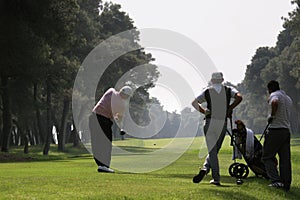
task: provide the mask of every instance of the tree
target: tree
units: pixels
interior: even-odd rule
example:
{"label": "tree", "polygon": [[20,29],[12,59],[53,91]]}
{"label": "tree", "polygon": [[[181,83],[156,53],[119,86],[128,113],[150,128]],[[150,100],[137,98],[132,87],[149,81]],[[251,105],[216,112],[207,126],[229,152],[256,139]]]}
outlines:
{"label": "tree", "polygon": [[[1,13],[0,19],[1,25],[0,39],[1,47],[1,53],[3,57],[0,62],[1,78],[2,91],[1,96],[2,96],[3,116],[2,146],[2,151],[8,151],[8,142],[12,126],[12,115],[11,108],[12,104],[11,93],[11,84],[14,82],[19,81],[21,77],[33,77],[29,74],[36,70],[37,63],[41,61],[44,57],[45,52],[47,52],[47,48],[42,45],[43,41],[33,32],[28,21],[27,20],[31,5],[29,1],[22,1],[14,0],[10,1],[1,1],[1,7],[0,5]],[[30,78],[25,79],[29,80]]]}
{"label": "tree", "polygon": [[238,117],[246,122],[248,126],[255,130],[261,130],[263,126],[261,124],[257,125],[256,123],[258,118],[265,118],[267,113],[267,105],[263,106],[256,106],[262,102],[266,102],[266,96],[265,81],[261,76],[262,72],[265,68],[269,61],[276,56],[276,52],[274,48],[265,47],[261,47],[256,50],[255,54],[252,58],[251,63],[247,67],[245,77],[242,83],[238,88],[239,90],[243,90],[243,94],[244,98],[240,105],[236,108],[237,112],[237,117]]}
{"label": "tree", "polygon": [[[289,14],[289,18],[285,18],[284,26],[284,30],[279,33],[275,47],[261,47],[257,49],[256,53],[253,57],[249,66],[248,64],[245,78],[240,86],[245,90],[244,99],[240,106],[237,108],[239,116],[246,119],[249,126],[256,127],[258,123],[263,124],[262,122],[266,120],[265,116],[259,118],[256,116],[262,114],[267,115],[267,103],[266,86],[269,81],[273,79],[278,80],[281,86],[281,89],[285,90],[294,102],[294,107],[291,119],[292,119],[292,126],[293,132],[299,132],[300,117],[299,98],[300,91],[299,90],[300,83],[299,79],[300,69],[299,65],[300,61],[300,44],[299,40],[300,32],[300,1],[296,0],[291,2],[296,5],[296,9]],[[266,102],[265,104],[261,104],[260,102]]]}
{"label": "tree", "polygon": [[[94,47],[107,38],[122,31],[132,29],[131,34],[128,38],[118,38],[115,42],[121,48],[126,48],[129,44],[136,50],[128,53],[115,61],[104,74],[98,91],[102,91],[109,86],[114,86],[122,76],[136,66],[149,63],[152,59],[151,54],[147,54],[138,43],[139,33],[133,24],[132,19],[124,12],[120,11],[120,5],[90,0],[68,0],[64,1],[56,0],[2,0],[0,4],[0,37],[1,53],[4,57],[0,61],[0,68],[1,72],[0,79],[0,115],[1,122],[0,139],[2,151],[8,151],[9,143],[18,144],[9,139],[12,133],[18,138],[20,138],[21,144],[25,146],[24,150],[28,151],[27,144],[44,144],[43,154],[48,155],[50,145],[53,141],[52,129],[54,125],[58,135],[58,149],[63,152],[66,141],[66,130],[69,134],[72,123],[74,128],[72,132],[74,144],[79,145],[79,139],[72,119],[70,106],[73,83],[78,69],[86,56]],[[146,97],[145,105],[148,101],[147,89],[152,86],[158,74],[154,65],[143,71],[144,79],[148,78],[147,84],[139,89],[137,97]],[[82,96],[83,102],[88,97]],[[140,111],[146,113],[146,109]],[[101,95],[101,92],[96,94]]]}

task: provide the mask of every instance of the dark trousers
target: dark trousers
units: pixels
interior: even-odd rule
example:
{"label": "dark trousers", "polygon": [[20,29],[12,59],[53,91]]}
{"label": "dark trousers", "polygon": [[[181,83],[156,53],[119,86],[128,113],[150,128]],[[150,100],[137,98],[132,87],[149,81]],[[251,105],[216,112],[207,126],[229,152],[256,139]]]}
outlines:
{"label": "dark trousers", "polygon": [[89,125],[91,136],[91,145],[94,158],[95,161],[98,166],[104,166],[109,167],[110,165],[111,158],[112,144],[112,127],[113,123],[110,119],[100,115],[92,113],[89,119]]}
{"label": "dark trousers", "polygon": [[[291,163],[290,140],[290,133],[289,129],[283,128],[279,129],[269,129],[269,133],[265,136],[265,139],[263,147],[263,154],[262,159],[266,168],[267,173],[269,177],[272,182],[276,182],[279,181],[283,183],[287,190],[288,189],[289,189],[291,182],[291,173],[292,175],[291,168]],[[280,175],[278,172],[277,167],[274,163],[274,159],[277,153],[278,153],[279,159],[279,169]]]}

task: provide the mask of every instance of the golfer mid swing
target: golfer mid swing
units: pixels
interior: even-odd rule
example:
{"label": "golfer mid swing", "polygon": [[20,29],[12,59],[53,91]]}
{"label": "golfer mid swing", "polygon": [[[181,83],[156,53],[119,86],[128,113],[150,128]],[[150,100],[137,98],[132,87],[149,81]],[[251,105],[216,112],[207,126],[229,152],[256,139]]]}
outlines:
{"label": "golfer mid swing", "polygon": [[132,88],[128,86],[124,86],[118,91],[113,88],[108,89],[98,102],[93,109],[92,113],[89,120],[89,124],[91,135],[91,140],[92,150],[96,164],[98,165],[98,172],[109,172],[113,174],[114,170],[110,168],[111,155],[112,147],[112,140],[113,138],[112,133],[112,129],[113,121],[119,122],[118,123],[120,130],[121,135],[125,134],[125,130],[123,130],[124,125],[123,122],[126,106],[132,93],[133,93]]}

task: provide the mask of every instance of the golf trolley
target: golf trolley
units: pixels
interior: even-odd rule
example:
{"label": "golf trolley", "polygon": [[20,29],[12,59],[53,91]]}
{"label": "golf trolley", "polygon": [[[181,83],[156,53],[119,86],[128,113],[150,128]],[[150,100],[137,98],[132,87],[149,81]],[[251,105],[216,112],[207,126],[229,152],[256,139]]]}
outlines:
{"label": "golf trolley", "polygon": [[[268,175],[267,175],[265,167],[261,159],[262,157],[262,146],[260,142],[261,140],[268,130],[269,126],[269,123],[266,127],[259,140],[253,135],[254,139],[254,155],[251,157],[246,156],[246,148],[245,150],[246,142],[246,133],[244,134],[240,134],[240,133],[237,129],[233,129],[232,126],[232,120],[230,117],[231,133],[228,129],[226,130],[228,134],[231,138],[231,146],[232,146],[236,147],[241,154],[247,164],[241,163],[236,162],[235,149],[233,151],[233,155],[234,163],[230,165],[229,170],[229,174],[237,179],[237,184],[241,184],[243,183],[242,179],[244,179],[248,177],[249,173],[249,168],[254,172],[257,177],[263,177],[268,179]],[[277,162],[277,159],[276,161],[273,162]]]}

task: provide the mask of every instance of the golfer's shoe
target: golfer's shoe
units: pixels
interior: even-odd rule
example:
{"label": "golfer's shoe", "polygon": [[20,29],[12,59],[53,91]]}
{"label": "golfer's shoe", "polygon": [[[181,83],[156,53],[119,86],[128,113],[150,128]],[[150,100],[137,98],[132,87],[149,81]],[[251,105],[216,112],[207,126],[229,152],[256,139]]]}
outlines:
{"label": "golfer's shoe", "polygon": [[114,173],[114,170],[110,169],[109,167],[103,166],[98,166],[98,172],[103,172],[110,173]]}
{"label": "golfer's shoe", "polygon": [[280,182],[275,182],[273,183],[268,185],[268,186],[278,188],[284,188],[284,184]]}
{"label": "golfer's shoe", "polygon": [[208,171],[209,170],[201,169],[197,175],[193,177],[193,183],[197,183],[201,182],[205,175],[207,175]]}
{"label": "golfer's shoe", "polygon": [[218,186],[220,186],[221,185],[219,181],[211,180],[210,183],[211,184]]}

